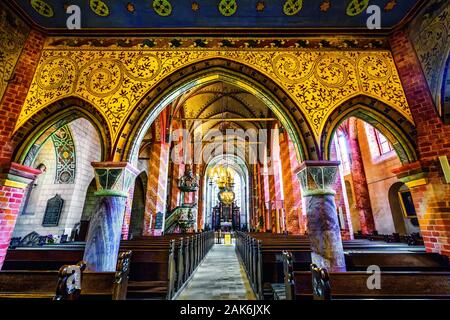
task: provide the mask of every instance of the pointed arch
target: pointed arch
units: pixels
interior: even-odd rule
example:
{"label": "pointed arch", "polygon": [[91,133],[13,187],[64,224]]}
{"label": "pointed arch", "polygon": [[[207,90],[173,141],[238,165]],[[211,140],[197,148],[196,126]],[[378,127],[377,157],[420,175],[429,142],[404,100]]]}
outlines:
{"label": "pointed arch", "polygon": [[329,160],[330,156],[331,144],[334,134],[343,121],[350,117],[356,117],[368,123],[377,129],[389,140],[396,152],[401,162],[405,164],[417,161],[416,144],[416,140],[417,132],[414,124],[398,111],[384,103],[374,98],[363,95],[359,95],[346,101],[333,111],[329,116],[323,129],[321,134],[320,147],[322,159]]}
{"label": "pointed arch", "polygon": [[263,101],[272,111],[286,129],[294,142],[299,161],[318,159],[318,147],[311,129],[300,109],[280,86],[267,76],[246,65],[230,60],[222,58],[214,58],[201,61],[187,66],[168,76],[157,84],[135,108],[131,113],[123,127],[121,128],[119,138],[114,147],[114,160],[134,162],[139,145],[151,124],[162,110],[178,96],[199,86],[220,81],[232,84],[252,93]]}
{"label": "pointed arch", "polygon": [[56,102],[41,110],[35,114],[14,133],[12,137],[12,141],[15,148],[13,155],[13,161],[30,166],[35,156],[37,155],[42,145],[59,129],[73,121],[79,118],[85,118],[92,124],[98,133],[102,149],[102,160],[107,160],[110,158],[112,141],[106,120],[103,116],[93,105],[78,97],[69,97]]}

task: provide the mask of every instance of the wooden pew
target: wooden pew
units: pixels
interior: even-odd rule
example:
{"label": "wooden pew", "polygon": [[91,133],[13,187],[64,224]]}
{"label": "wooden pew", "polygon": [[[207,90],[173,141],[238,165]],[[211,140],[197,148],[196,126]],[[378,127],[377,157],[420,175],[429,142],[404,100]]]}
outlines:
{"label": "wooden pew", "polygon": [[76,265],[66,265],[61,267],[59,271],[49,270],[18,270],[0,271],[0,299],[47,299],[58,300],[101,299],[124,300],[126,296],[131,252],[127,251],[120,254],[118,261],[116,272],[95,272],[85,271],[86,263],[81,261]]}
{"label": "wooden pew", "polygon": [[328,273],[325,269],[321,269],[314,265],[311,266],[311,271],[294,271],[291,264],[286,266],[285,287],[286,299],[291,300],[303,300],[360,299],[450,299],[450,272],[412,272],[400,271],[394,272],[382,271],[380,275],[381,279],[381,288],[372,290],[368,288],[367,281],[372,274],[365,272],[346,272]]}
{"label": "wooden pew", "polygon": [[[274,286],[278,283],[282,283],[283,276],[283,251],[287,250],[291,251],[294,256],[294,261],[296,270],[308,271],[311,261],[311,253],[309,240],[305,237],[264,234],[249,234],[238,232],[236,234],[236,250],[241,258],[253,289],[260,299],[273,299]],[[344,241],[344,250],[349,250],[352,257],[358,256],[359,252],[373,251],[380,251],[385,252],[394,251],[400,253],[411,254],[407,258],[412,256],[410,251],[416,251],[404,244],[375,243],[366,240]],[[425,250],[422,248],[418,248],[418,253]],[[255,238],[249,235],[255,235]]]}
{"label": "wooden pew", "polygon": [[415,253],[395,252],[366,252],[362,253],[346,253],[345,256],[346,266],[348,271],[366,271],[369,266],[374,265],[379,266],[382,271],[450,271],[450,266],[448,257],[435,253],[423,253],[419,252]]}
{"label": "wooden pew", "polygon": [[[121,242],[120,251],[133,250],[134,254],[130,263],[130,297],[139,298],[171,298],[184,284],[212,246],[214,241],[213,232],[205,232],[195,235],[174,235],[159,237],[140,237],[136,239]],[[63,264],[72,264],[83,259],[84,243],[77,243],[51,246],[20,248],[8,251],[3,269],[15,270],[27,268],[37,270],[58,270]],[[178,239],[172,247],[173,238]]]}

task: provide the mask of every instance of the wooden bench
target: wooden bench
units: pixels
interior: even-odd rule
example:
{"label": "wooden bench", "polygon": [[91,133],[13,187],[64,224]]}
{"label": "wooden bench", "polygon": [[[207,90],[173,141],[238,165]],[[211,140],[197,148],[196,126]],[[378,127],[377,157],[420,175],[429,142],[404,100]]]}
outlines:
{"label": "wooden bench", "polygon": [[59,271],[49,270],[18,270],[0,271],[0,299],[50,299],[54,300],[101,299],[124,300],[126,297],[131,252],[122,252],[119,257],[116,272],[95,272],[85,271],[86,263],[81,261],[76,265],[66,265],[61,267]]}
{"label": "wooden bench", "polygon": [[[283,256],[283,251],[288,250],[292,253],[296,270],[302,271],[308,271],[311,263],[311,255],[310,242],[306,237],[264,234],[251,234],[257,237],[252,237],[248,234],[240,232],[236,232],[236,249],[243,263],[253,289],[259,299],[274,299],[275,292],[284,279]],[[365,240],[352,240],[343,242],[344,249],[349,251],[349,257],[356,257],[363,252],[394,252],[401,254],[405,254],[405,257],[412,257],[412,253],[414,249],[404,244],[395,244],[372,242]],[[423,252],[424,248],[418,248],[417,252]],[[418,256],[415,261],[419,260]]]}
{"label": "wooden bench", "polygon": [[415,253],[395,252],[366,252],[362,253],[346,253],[345,256],[346,266],[348,271],[366,271],[369,266],[374,265],[379,266],[382,271],[450,271],[449,261],[447,257],[436,253],[423,253],[419,252]]}
{"label": "wooden bench", "polygon": [[[212,246],[214,240],[212,231],[189,235],[174,235],[159,237],[142,237],[121,242],[120,251],[129,250],[134,251],[130,264],[130,273],[129,298],[142,299],[170,299],[182,287]],[[20,248],[8,251],[3,269],[14,270],[28,269],[37,270],[58,270],[62,265],[75,263],[83,259],[84,247],[85,243],[79,242],[75,244],[68,243],[61,245]]]}
{"label": "wooden bench", "polygon": [[359,299],[450,299],[450,272],[423,272],[399,271],[395,272],[383,271],[380,273],[381,285],[381,289],[370,289],[367,283],[372,274],[365,272],[348,272],[328,273],[325,269],[321,269],[314,265],[311,266],[311,271],[294,271],[291,265],[286,268],[285,284],[286,292],[286,299],[291,300],[302,300]]}

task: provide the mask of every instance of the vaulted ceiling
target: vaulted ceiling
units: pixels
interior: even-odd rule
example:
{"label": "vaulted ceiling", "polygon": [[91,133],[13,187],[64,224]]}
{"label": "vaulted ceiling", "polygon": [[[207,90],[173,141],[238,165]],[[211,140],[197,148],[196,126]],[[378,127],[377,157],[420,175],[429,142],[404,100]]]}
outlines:
{"label": "vaulted ceiling", "polygon": [[252,119],[271,118],[271,111],[264,103],[252,94],[233,85],[221,82],[215,83],[201,87],[186,94],[177,101],[178,107],[183,109],[178,113],[183,115],[183,119],[184,127],[197,135],[201,133],[203,137],[210,130],[237,129],[241,129],[245,131],[249,129],[259,130],[267,125],[267,121],[256,121]]}
{"label": "vaulted ceiling", "polygon": [[378,5],[382,11],[382,28],[391,29],[400,24],[407,18],[412,16],[426,1],[420,0],[194,0],[72,0],[68,1],[56,0],[2,0],[12,5],[33,23],[37,26],[50,31],[60,30],[66,32],[66,23],[68,16],[66,9],[68,5],[77,5],[81,8],[82,20],[82,31],[103,29],[135,31],[157,29],[178,29],[182,28],[203,29],[206,33],[212,28],[251,28],[257,30],[262,28],[269,29],[277,28],[290,29],[357,29],[366,30],[366,24],[368,16],[366,10],[369,5]]}

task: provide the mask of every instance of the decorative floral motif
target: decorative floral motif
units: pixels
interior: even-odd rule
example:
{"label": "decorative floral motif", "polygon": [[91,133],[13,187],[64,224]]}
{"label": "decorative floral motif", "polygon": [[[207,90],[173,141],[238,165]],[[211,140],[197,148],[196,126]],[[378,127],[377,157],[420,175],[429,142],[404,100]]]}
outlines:
{"label": "decorative floral motif", "polygon": [[446,69],[445,64],[450,52],[450,5],[447,1],[435,0],[429,6],[427,11],[411,26],[411,37],[426,78],[439,112],[442,114],[442,105],[440,97],[442,86],[442,81],[446,81],[442,72]]}
{"label": "decorative floral motif", "polygon": [[110,12],[108,5],[104,2],[100,0],[89,0],[89,4],[92,11],[97,15],[102,17],[106,17],[109,16]]}
{"label": "decorative floral motif", "polygon": [[346,100],[358,94],[363,94],[379,99],[396,109],[412,121],[409,108],[390,52],[385,50],[369,51],[344,50],[338,51],[309,50],[299,49],[280,50],[276,48],[256,49],[224,49],[218,50],[204,49],[200,46],[189,48],[149,48],[140,46],[126,49],[112,45],[106,49],[61,47],[57,49],[48,46],[44,51],[36,74],[17,125],[19,127],[40,109],[59,99],[73,95],[81,97],[95,106],[107,119],[114,141],[118,138],[121,129],[131,111],[157,83],[177,70],[196,62],[217,57],[239,62],[249,66],[273,79],[291,96],[310,123],[317,138],[322,129],[326,118],[332,111]]}
{"label": "decorative floral motif", "polygon": [[349,16],[356,16],[362,13],[366,10],[369,5],[369,0],[351,0],[347,6],[346,13]]}
{"label": "decorative floral motif", "polygon": [[288,16],[293,16],[299,13],[303,6],[303,0],[286,0],[283,6],[283,13]]}
{"label": "decorative floral motif", "polygon": [[57,166],[56,167],[55,184],[72,184],[75,182],[76,170],[76,159],[75,146],[69,126],[64,126],[61,128],[52,135],[52,139],[55,149]]}
{"label": "decorative floral motif", "polygon": [[1,7],[0,8],[0,101],[8,83],[13,77],[14,68],[19,58],[20,53],[22,49],[29,31],[28,27],[20,20],[9,11]]}
{"label": "decorative floral motif", "polygon": [[31,0],[30,3],[30,4],[36,12],[45,17],[50,18],[54,16],[54,11],[51,5],[42,0]]}
{"label": "decorative floral motif", "polygon": [[155,12],[159,15],[164,17],[169,16],[172,12],[172,6],[169,0],[154,0],[152,5]]}
{"label": "decorative floral motif", "polygon": [[227,17],[231,16],[235,14],[237,10],[237,4],[236,0],[221,0],[218,7],[220,12],[223,16],[227,16]]}

